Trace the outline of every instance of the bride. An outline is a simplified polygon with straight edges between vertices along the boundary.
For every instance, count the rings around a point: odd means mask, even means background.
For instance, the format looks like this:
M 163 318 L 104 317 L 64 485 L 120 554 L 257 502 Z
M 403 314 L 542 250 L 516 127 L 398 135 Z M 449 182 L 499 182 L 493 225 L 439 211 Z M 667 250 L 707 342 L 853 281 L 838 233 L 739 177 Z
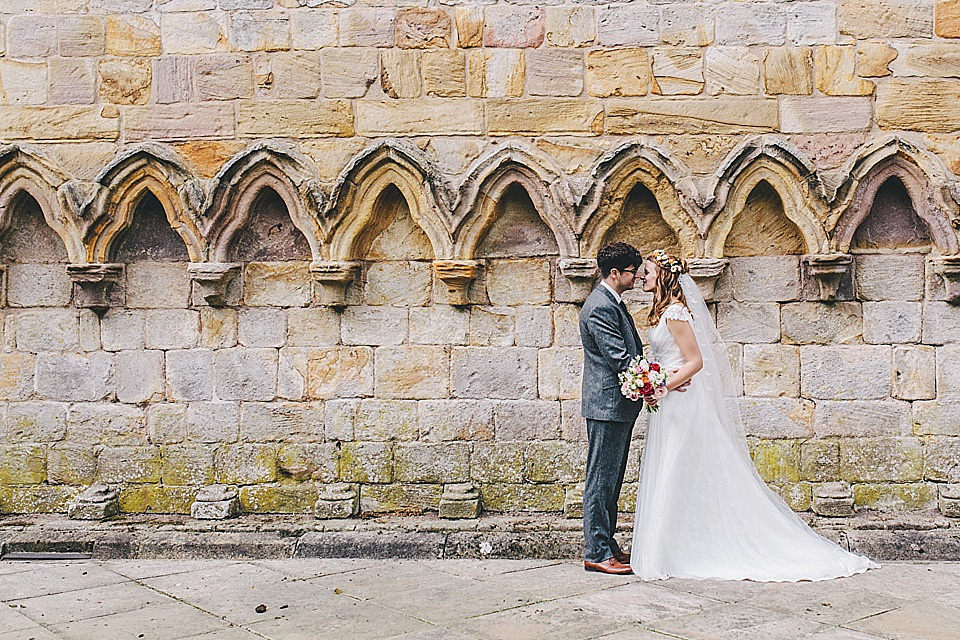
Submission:
M 758 581 L 822 580 L 855 574 L 879 566 L 866 558 L 849 552 L 813 532 L 760 478 L 749 456 L 744 431 L 735 399 L 727 400 L 733 380 L 726 349 L 706 305 L 683 260 L 658 250 L 644 262 L 643 290 L 654 294 L 649 337 L 653 358 L 674 372 L 667 385 L 671 391 L 691 379 L 686 393 L 668 393 L 659 403 L 659 410 L 650 417 L 643 455 L 631 554 L 632 571 L 645 581 L 676 577 L 703 579 L 750 579 Z

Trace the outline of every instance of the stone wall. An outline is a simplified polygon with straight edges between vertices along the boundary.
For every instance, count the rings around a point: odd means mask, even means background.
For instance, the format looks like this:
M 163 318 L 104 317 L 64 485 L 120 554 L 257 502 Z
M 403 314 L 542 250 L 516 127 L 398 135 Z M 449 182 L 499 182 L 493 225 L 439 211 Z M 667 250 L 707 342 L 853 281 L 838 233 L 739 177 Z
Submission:
M 690 259 L 731 348 L 754 459 L 762 476 L 799 510 L 809 509 L 814 488 L 838 480 L 851 483 L 857 505 L 886 510 L 933 508 L 940 488 L 960 481 L 960 294 L 957 288 L 960 214 L 960 1 L 672 2 L 444 2 L 422 9 L 401 0 L 4 0 L 0 5 L 0 259 L 4 265 L 0 384 L 0 512 L 56 512 L 91 482 L 116 485 L 123 511 L 186 513 L 199 488 L 215 483 L 237 484 L 245 511 L 308 512 L 325 486 L 348 482 L 358 488 L 364 510 L 436 509 L 445 485 L 474 482 L 488 511 L 559 511 L 584 474 L 585 434 L 579 411 L 579 305 L 594 281 L 596 249 L 611 239 L 674 249 Z M 622 506 L 631 510 L 644 429 L 639 423 Z M 645 322 L 647 298 L 636 292 L 629 299 L 640 326 Z

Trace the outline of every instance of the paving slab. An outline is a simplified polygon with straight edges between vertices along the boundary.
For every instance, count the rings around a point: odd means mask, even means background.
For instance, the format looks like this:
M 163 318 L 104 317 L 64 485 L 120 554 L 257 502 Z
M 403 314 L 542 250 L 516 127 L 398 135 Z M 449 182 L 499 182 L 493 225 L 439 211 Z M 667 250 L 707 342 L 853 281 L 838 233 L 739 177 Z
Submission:
M 100 587 L 125 581 L 126 578 L 95 563 L 50 562 L 32 565 L 31 571 L 21 571 L 5 577 L 0 583 L 0 601 L 6 602 L 39 596 Z
M 185 603 L 174 602 L 169 604 L 153 605 L 130 611 L 52 626 L 51 631 L 64 640 L 83 640 L 137 638 L 142 634 L 150 640 L 180 640 L 203 633 L 228 628 L 228 623 Z
M 137 583 L 125 582 L 105 586 L 69 591 L 15 601 L 21 607 L 20 612 L 40 624 L 51 625 L 87 619 L 139 609 L 146 606 L 172 603 L 173 600 Z
M 718 606 L 722 603 L 715 600 L 692 594 L 682 593 L 649 583 L 635 582 L 556 601 L 566 604 L 572 608 L 578 608 L 615 619 L 623 619 L 639 624 L 648 623 L 666 618 L 671 618 Z
M 960 636 L 960 609 L 944 606 L 935 602 L 915 602 L 904 607 L 851 623 L 847 626 L 856 630 L 880 635 L 893 640 L 957 640 Z
M 828 629 L 825 625 L 796 616 L 737 604 L 720 606 L 689 615 L 656 622 L 648 626 L 653 630 L 689 640 L 790 640 Z

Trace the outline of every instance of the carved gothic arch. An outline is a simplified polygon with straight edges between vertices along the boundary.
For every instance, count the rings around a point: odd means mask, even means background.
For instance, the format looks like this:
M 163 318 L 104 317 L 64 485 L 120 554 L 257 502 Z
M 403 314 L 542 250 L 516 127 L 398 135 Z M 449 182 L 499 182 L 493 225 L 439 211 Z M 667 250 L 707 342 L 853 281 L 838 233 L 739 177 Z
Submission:
M 604 155 L 597 163 L 591 174 L 591 186 L 580 200 L 577 230 L 580 236 L 580 256 L 595 256 L 606 235 L 622 216 L 624 207 L 633 190 L 640 184 L 656 198 L 663 220 L 675 233 L 685 256 L 694 257 L 700 254 L 700 240 L 695 214 L 696 191 L 689 170 L 656 144 L 648 141 L 640 141 L 625 144 Z
M 827 251 L 829 243 L 822 221 L 826 218 L 828 210 L 825 185 L 813 165 L 800 152 L 784 141 L 774 138 L 759 138 L 745 143 L 733 151 L 716 172 L 713 193 L 703 219 L 705 225 L 704 256 L 712 258 L 723 258 L 724 246 L 735 221 L 744 208 L 747 199 L 760 182 L 766 182 L 776 191 L 783 205 L 784 213 L 799 229 L 808 253 L 817 254 Z
M 69 176 L 44 156 L 26 147 L 18 145 L 0 146 L 0 236 L 8 230 L 13 221 L 15 205 L 20 196 L 26 194 L 35 200 L 39 205 L 46 223 L 63 242 L 68 258 L 72 262 L 83 262 L 85 253 L 75 213 L 76 207 L 74 193 L 70 188 Z
M 421 151 L 402 141 L 387 140 L 365 150 L 346 167 L 336 182 L 323 222 L 329 229 L 329 258 L 333 260 L 354 260 L 362 258 L 359 245 L 370 229 L 387 224 L 390 220 L 382 220 L 382 196 L 391 186 L 400 192 L 408 207 L 411 218 L 424 232 L 431 243 L 435 259 L 449 259 L 454 253 L 447 212 L 448 193 L 441 174 Z
M 318 221 L 324 198 L 310 161 L 294 148 L 280 141 L 266 140 L 257 143 L 239 153 L 226 163 L 214 178 L 212 194 L 202 216 L 202 228 L 209 245 L 210 261 L 226 262 L 230 245 L 236 236 L 249 222 L 252 206 L 265 189 L 271 189 L 282 199 L 292 223 L 303 235 L 309 244 L 313 261 L 322 259 L 323 232 Z
M 184 241 L 191 262 L 201 262 L 205 255 L 205 244 L 197 223 L 198 215 L 204 196 L 200 183 L 175 152 L 165 146 L 154 143 L 147 143 L 127 150 L 108 164 L 95 179 L 95 193 L 83 208 L 88 261 L 95 263 L 109 262 L 114 243 L 132 224 L 134 214 L 141 200 L 149 191 L 161 204 L 171 227 Z
M 936 247 L 942 255 L 960 254 L 960 244 L 955 229 L 960 227 L 960 208 L 957 197 L 957 182 L 934 154 L 919 146 L 898 136 L 889 136 L 869 146 L 848 162 L 836 195 L 834 213 L 831 217 L 834 250 L 844 253 L 849 251 L 856 231 L 869 214 L 878 191 L 891 177 L 899 179 L 907 191 L 916 213 L 925 224 Z
M 573 196 L 564 174 L 546 157 L 515 145 L 507 145 L 477 161 L 461 185 L 454 218 L 458 222 L 454 252 L 457 259 L 473 259 L 480 243 L 497 217 L 497 205 L 506 191 L 515 184 L 521 186 L 530 198 L 539 216 L 552 232 L 557 242 L 561 258 L 576 257 L 580 254 L 574 227 Z

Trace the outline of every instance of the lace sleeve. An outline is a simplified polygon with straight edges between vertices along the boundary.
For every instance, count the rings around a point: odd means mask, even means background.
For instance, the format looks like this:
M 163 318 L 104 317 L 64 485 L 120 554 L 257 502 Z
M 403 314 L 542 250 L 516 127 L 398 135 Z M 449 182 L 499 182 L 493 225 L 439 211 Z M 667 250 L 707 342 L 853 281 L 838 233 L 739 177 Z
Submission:
M 669 320 L 678 320 L 688 322 L 692 322 L 692 317 L 688 309 L 682 305 L 678 304 L 673 304 L 666 308 L 662 314 L 664 319 Z

